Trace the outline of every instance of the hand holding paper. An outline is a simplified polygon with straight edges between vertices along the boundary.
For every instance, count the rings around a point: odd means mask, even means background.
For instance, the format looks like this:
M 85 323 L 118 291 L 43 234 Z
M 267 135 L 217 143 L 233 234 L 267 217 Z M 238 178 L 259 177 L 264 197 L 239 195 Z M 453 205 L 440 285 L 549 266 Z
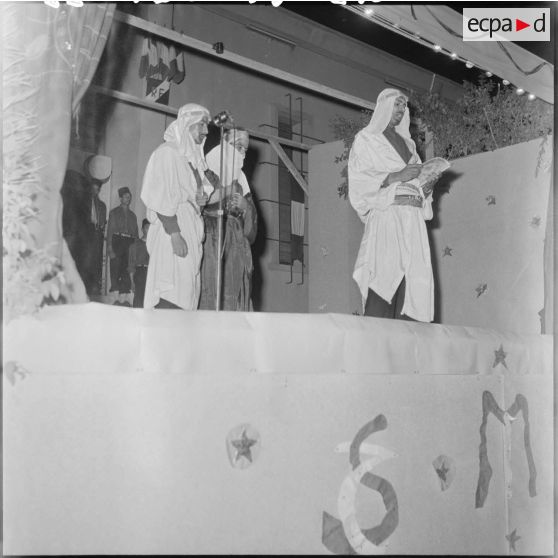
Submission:
M 451 166 L 447 160 L 439 157 L 435 157 L 423 163 L 419 174 L 417 178 L 419 186 L 425 191 L 425 195 L 427 195 L 426 189 L 432 190 L 434 184 L 438 179 L 441 174 Z

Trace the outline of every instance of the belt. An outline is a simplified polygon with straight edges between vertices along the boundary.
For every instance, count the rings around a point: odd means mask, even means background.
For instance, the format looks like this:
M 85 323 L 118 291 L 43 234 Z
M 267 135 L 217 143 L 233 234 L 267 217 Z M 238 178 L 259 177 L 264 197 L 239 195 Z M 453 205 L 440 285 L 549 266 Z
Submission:
M 395 195 L 392 205 L 406 205 L 421 208 L 423 207 L 423 200 L 420 196 L 410 195 Z
M 132 235 L 127 233 L 113 233 L 113 236 L 118 236 L 126 238 L 136 238 Z
M 136 265 L 136 269 L 139 268 L 148 268 L 148 265 L 146 264 L 142 264 L 140 265 Z

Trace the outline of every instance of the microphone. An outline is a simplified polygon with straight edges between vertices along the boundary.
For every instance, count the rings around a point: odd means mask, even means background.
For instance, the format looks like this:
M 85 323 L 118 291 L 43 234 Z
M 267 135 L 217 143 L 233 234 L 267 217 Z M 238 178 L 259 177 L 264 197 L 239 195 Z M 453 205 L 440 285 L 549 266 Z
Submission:
M 211 121 L 215 126 L 219 127 L 232 126 L 233 124 L 233 119 L 231 114 L 226 110 L 219 113 L 213 117 Z

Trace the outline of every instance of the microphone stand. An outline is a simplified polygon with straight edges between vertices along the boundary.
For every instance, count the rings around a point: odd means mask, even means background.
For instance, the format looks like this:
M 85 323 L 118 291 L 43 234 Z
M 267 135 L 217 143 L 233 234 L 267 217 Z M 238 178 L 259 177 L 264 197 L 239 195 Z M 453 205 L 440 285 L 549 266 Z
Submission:
M 220 311 L 221 307 L 222 273 L 222 261 L 223 239 L 223 217 L 224 213 L 223 206 L 223 196 L 225 192 L 225 186 L 222 181 L 224 166 L 223 148 L 224 144 L 224 126 L 220 125 L 220 167 L 219 178 L 222 190 L 219 198 L 217 216 L 218 214 L 217 231 L 218 238 L 217 241 L 217 263 L 216 286 L 216 311 Z
M 217 263 L 216 286 L 216 311 L 220 311 L 221 307 L 222 276 L 223 272 L 222 267 L 223 237 L 223 218 L 224 214 L 223 203 L 223 197 L 225 193 L 225 185 L 223 184 L 224 168 L 224 129 L 226 125 L 233 125 L 233 121 L 232 117 L 228 111 L 223 111 L 212 119 L 213 123 L 220 128 L 220 165 L 219 180 L 222 190 L 219 198 L 217 216 L 218 214 L 217 233 L 218 237 L 217 242 Z

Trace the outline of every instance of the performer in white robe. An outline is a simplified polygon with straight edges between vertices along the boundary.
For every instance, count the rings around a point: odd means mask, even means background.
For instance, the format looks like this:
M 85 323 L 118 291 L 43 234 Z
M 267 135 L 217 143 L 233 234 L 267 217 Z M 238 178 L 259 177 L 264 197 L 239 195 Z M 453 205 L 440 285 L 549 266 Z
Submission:
M 197 308 L 200 292 L 200 268 L 204 230 L 200 209 L 206 202 L 213 189 L 207 178 L 208 169 L 203 152 L 203 147 L 208 131 L 209 111 L 198 104 L 185 104 L 179 111 L 177 119 L 165 130 L 164 141 L 152 154 L 147 165 L 143 182 L 141 197 L 147 208 L 147 217 L 151 224 L 147 238 L 147 249 L 150 256 L 145 289 L 144 308 L 180 308 L 193 311 Z
M 354 270 L 353 277 L 360 289 L 365 315 L 400 318 L 402 314 L 418 321 L 430 322 L 434 319 L 434 285 L 428 236 L 424 221 L 432 218 L 431 183 L 423 190 L 415 179 L 419 174 L 421 161 L 409 131 L 410 120 L 406 97 L 398 90 L 385 88 L 380 94 L 370 123 L 357 134 L 350 152 L 348 169 L 350 202 L 365 225 L 364 231 Z M 404 301 L 402 306 L 391 299 L 404 288 Z

